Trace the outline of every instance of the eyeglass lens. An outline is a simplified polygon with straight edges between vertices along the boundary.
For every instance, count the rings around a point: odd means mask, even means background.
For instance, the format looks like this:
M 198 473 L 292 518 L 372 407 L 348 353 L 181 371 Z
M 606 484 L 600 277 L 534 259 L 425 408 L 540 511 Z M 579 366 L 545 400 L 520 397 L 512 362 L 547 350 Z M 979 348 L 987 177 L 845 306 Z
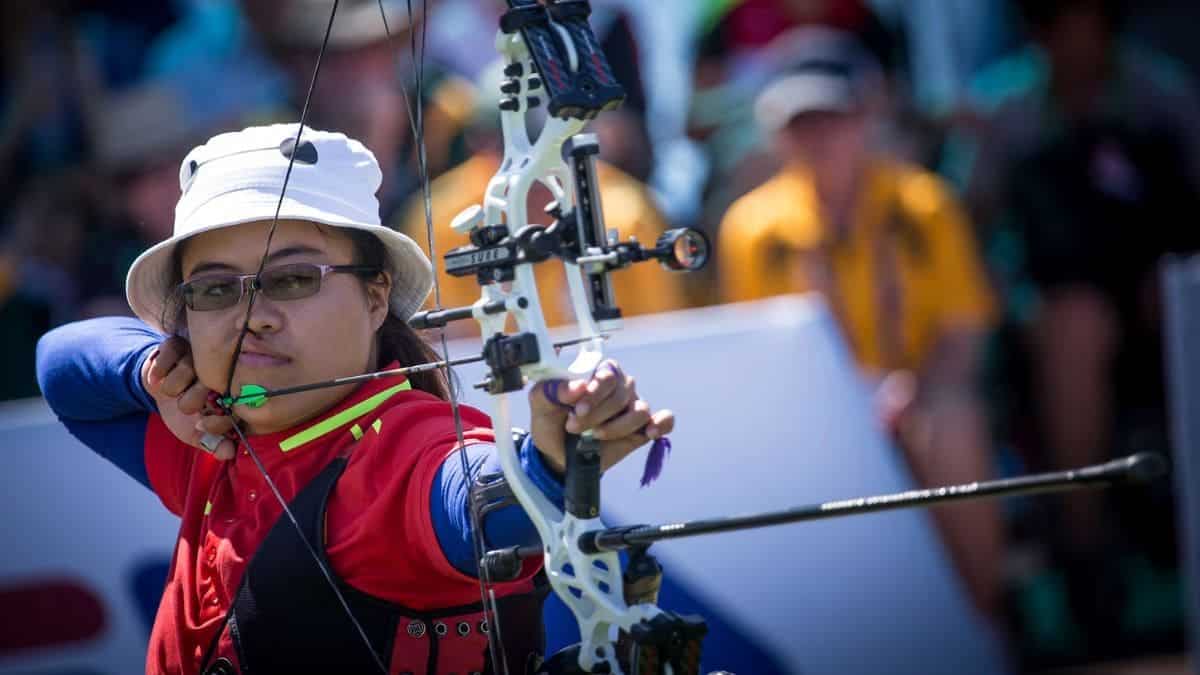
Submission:
M 271 300 L 293 300 L 312 296 L 320 290 L 322 271 L 318 265 L 299 263 L 264 270 L 260 277 L 260 291 Z M 206 311 L 224 309 L 234 306 L 240 301 L 247 281 L 253 282 L 253 277 L 229 274 L 197 279 L 183 285 L 184 298 L 188 307 L 194 311 Z

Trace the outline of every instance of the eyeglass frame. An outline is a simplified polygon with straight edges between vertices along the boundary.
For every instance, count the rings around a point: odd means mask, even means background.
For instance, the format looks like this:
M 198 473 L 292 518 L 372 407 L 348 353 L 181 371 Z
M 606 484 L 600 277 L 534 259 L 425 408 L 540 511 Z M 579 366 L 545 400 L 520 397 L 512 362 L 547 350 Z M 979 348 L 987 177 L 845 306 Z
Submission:
M 270 299 L 284 302 L 312 297 L 319 293 L 325 278 L 331 273 L 352 273 L 362 275 L 379 275 L 383 270 L 376 266 L 352 264 L 346 265 L 335 265 L 316 263 L 298 262 L 280 265 L 249 274 L 215 274 L 194 279 L 180 283 L 176 288 L 185 306 L 191 311 L 203 312 L 224 310 L 238 306 L 247 293 L 247 280 L 253 280 L 250 285 L 252 292 L 260 292 Z M 317 268 L 320 272 L 316 290 L 311 294 L 293 298 L 275 299 L 266 294 L 259 280 L 261 274 L 294 266 Z M 195 309 L 189 300 L 188 287 L 197 281 L 227 278 L 238 281 L 239 295 L 229 306 L 209 309 Z

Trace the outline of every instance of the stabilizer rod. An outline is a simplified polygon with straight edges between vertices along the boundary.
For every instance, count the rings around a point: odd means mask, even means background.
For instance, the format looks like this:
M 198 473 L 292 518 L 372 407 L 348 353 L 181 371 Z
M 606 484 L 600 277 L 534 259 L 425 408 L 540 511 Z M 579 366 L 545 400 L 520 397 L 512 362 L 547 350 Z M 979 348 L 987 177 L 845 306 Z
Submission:
M 664 540 L 891 510 L 911 508 L 925 508 L 949 502 L 991 497 L 1023 495 L 1112 486 L 1124 483 L 1145 483 L 1164 474 L 1167 467 L 1166 460 L 1156 453 L 1139 453 L 1102 464 L 1071 470 L 1036 474 L 1012 478 L 834 501 L 802 506 L 780 511 L 734 517 L 707 519 L 657 525 L 624 526 L 589 532 L 580 536 L 580 547 L 584 552 L 614 551 Z

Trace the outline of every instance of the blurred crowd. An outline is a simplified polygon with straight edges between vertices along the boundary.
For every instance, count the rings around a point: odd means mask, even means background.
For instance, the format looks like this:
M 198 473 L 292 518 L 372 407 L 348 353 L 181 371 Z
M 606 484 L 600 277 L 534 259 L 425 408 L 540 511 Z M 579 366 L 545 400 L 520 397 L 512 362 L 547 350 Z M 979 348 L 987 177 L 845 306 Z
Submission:
M 824 295 L 865 375 L 877 388 L 878 414 L 920 484 L 931 485 L 1075 466 L 1141 450 L 1168 452 L 1157 264 L 1164 255 L 1200 249 L 1200 230 L 1192 222 L 1200 195 L 1200 45 L 1188 33 L 1200 20 L 1195 3 L 1109 0 L 593 0 L 593 24 L 629 97 L 624 107 L 592 124 L 601 144 L 600 186 L 607 225 L 646 242 L 673 225 L 699 227 L 714 241 L 716 262 L 702 275 L 666 277 L 653 270 L 616 275 L 617 298 L 628 315 L 810 291 Z M 219 131 L 298 117 L 329 15 L 327 0 L 15 0 L 0 4 L 0 398 L 36 396 L 33 350 L 38 336 L 57 324 L 91 316 L 128 313 L 122 284 L 138 252 L 170 234 L 179 191 L 178 162 L 190 147 Z M 938 509 L 933 516 L 971 600 L 1007 638 L 1020 664 L 1033 668 L 1183 649 L 1181 589 L 1170 492 L 1163 485 L 1146 491 Z M 432 221 L 439 250 L 466 242 L 448 222 L 480 198 L 504 151 L 495 107 L 501 76 L 492 43 L 503 2 L 483 0 L 386 1 L 387 29 L 375 0 L 343 0 L 311 103 L 310 126 L 346 132 L 372 148 L 384 169 L 383 219 L 425 245 L 428 237 L 412 112 L 419 105 L 430 176 Z M 443 305 L 469 304 L 477 295 L 475 283 L 443 276 Z M 547 298 L 564 296 L 562 275 L 538 272 Z M 551 323 L 569 321 L 565 306 L 548 303 Z M 425 39 L 425 59 L 413 58 L 412 39 Z M 546 194 L 533 196 L 532 214 L 550 200 Z

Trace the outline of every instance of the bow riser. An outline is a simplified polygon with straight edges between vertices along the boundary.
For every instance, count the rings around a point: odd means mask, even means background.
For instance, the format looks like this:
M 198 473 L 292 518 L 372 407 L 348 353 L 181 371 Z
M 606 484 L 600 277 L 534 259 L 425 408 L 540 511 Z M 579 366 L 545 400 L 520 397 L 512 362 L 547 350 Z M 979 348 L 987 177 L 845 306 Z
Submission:
M 613 639 L 613 629 L 627 630 L 640 621 L 652 618 L 661 611 L 651 605 L 628 606 L 624 600 L 619 557 L 614 553 L 584 554 L 576 544 L 583 533 L 605 527 L 598 517 L 580 518 L 553 505 L 524 473 L 513 440 L 506 434 L 496 435 L 502 469 L 515 497 L 525 510 L 543 542 L 544 570 L 552 587 L 578 620 L 582 638 L 578 665 L 590 673 L 605 664 L 611 673 L 622 674 Z M 495 45 L 505 58 L 507 73 L 523 73 L 510 79 L 521 84 L 513 90 L 517 106 L 500 111 L 505 153 L 498 173 L 489 182 L 483 206 L 482 227 L 506 226 L 513 231 L 530 224 L 527 208 L 530 190 L 537 181 L 547 186 L 561 211 L 570 213 L 580 202 L 574 191 L 576 184 L 562 154 L 563 143 L 583 129 L 586 120 L 549 118 L 534 141 L 530 142 L 525 123 L 529 109 L 525 73 L 530 73 L 533 65 L 521 34 L 498 33 Z M 485 338 L 503 334 L 510 314 L 514 319 L 521 334 L 536 336 L 537 361 L 519 366 L 524 380 L 535 384 L 548 379 L 589 378 L 604 361 L 603 338 L 589 308 L 583 270 L 576 263 L 564 259 L 571 304 L 582 343 L 570 365 L 559 364 L 546 327 L 532 261 L 513 265 L 511 282 L 486 284 L 472 310 Z M 494 389 L 492 417 L 495 429 L 512 427 L 509 398 L 513 393 Z M 487 313 L 484 308 L 493 307 L 501 301 L 507 311 Z M 602 250 L 580 247 L 585 255 L 599 255 Z M 579 63 L 572 48 L 569 61 L 574 69 Z
M 542 543 L 544 569 L 553 589 L 576 617 L 581 635 L 579 666 L 589 673 L 606 666 L 608 673 L 622 674 L 614 641 L 615 629 L 626 630 L 661 613 L 655 605 L 626 605 L 619 557 L 614 553 L 586 554 L 577 546 L 581 534 L 605 527 L 598 516 L 598 498 L 583 518 L 552 504 L 524 472 L 511 436 L 500 432 L 496 437 L 502 470 L 513 493 L 536 528 Z M 598 234 L 582 232 L 583 224 L 603 219 L 576 217 L 575 256 L 563 258 L 571 306 L 582 343 L 570 365 L 561 366 L 549 337 L 533 267 L 538 260 L 528 260 L 496 269 L 491 283 L 481 272 L 482 294 L 471 310 L 485 340 L 503 341 L 509 315 L 513 316 L 520 334 L 514 340 L 535 340 L 537 353 L 519 364 L 520 378 L 513 377 L 511 363 L 500 365 L 498 352 L 523 351 L 526 342 L 497 343 L 488 388 L 492 395 L 492 421 L 496 430 L 512 427 L 509 397 L 526 383 L 591 377 L 604 361 L 603 337 L 591 310 L 584 271 L 576 260 L 605 255 L 603 249 L 588 245 Z M 535 100 L 529 83 L 539 76 L 522 31 L 499 31 L 495 43 L 505 62 L 504 72 L 508 79 L 501 91 L 509 96 L 499 106 L 505 151 L 499 172 L 488 183 L 481 212 L 470 208 L 455 220 L 458 231 L 506 231 L 516 235 L 529 224 L 528 197 L 534 183 L 542 183 L 554 197 L 556 215 L 571 214 L 581 203 L 575 189 L 593 185 L 593 158 L 587 157 L 589 175 L 580 180 L 563 159 L 563 143 L 582 130 L 587 120 L 579 117 L 550 117 L 531 142 L 525 120 Z M 558 33 L 568 67 L 575 73 L 581 65 L 569 31 L 552 21 L 549 26 Z M 608 273 L 605 265 L 592 262 L 587 272 L 597 278 Z M 585 199 L 598 212 L 598 196 L 593 188 Z M 589 431 L 583 432 L 581 442 L 595 445 Z M 576 444 L 568 442 L 568 452 L 574 452 Z M 607 280 L 596 281 L 607 288 Z M 598 467 L 593 480 L 598 484 Z

